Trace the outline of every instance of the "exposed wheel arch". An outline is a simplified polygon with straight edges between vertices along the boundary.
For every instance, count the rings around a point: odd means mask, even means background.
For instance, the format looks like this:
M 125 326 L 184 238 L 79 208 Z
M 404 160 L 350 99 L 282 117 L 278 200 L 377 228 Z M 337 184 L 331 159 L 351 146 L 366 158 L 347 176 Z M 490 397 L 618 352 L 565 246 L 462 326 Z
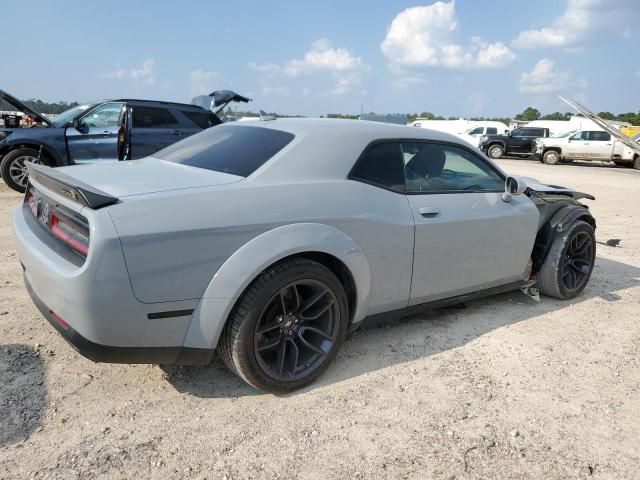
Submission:
M 5 145 L 0 151 L 0 159 L 13 150 L 25 148 L 30 148 L 39 151 L 42 149 L 42 154 L 46 157 L 50 164 L 47 166 L 64 166 L 64 161 L 57 153 L 45 144 L 34 142 L 17 142 L 13 144 Z

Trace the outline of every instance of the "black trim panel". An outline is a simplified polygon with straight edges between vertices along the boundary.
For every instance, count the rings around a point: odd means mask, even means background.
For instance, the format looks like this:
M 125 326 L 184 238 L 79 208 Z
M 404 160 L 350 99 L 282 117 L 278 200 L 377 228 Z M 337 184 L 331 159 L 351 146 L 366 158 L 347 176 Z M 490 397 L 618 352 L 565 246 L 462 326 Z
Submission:
M 171 311 L 158 312 L 148 313 L 147 318 L 151 320 L 178 317 L 188 316 L 193 315 L 194 309 L 187 309 L 183 310 Z
M 198 365 L 210 363 L 215 353 L 215 349 L 203 349 L 178 346 L 172 347 L 120 347 L 97 344 L 85 338 L 72 328 L 64 329 L 56 320 L 51 311 L 35 293 L 25 276 L 24 280 L 26 288 L 32 300 L 40 312 L 48 321 L 75 350 L 85 357 L 95 362 L 135 364 L 165 364 Z
M 522 281 L 515 282 L 461 295 L 411 306 L 387 312 L 371 315 L 356 323 L 350 326 L 350 332 L 354 331 L 363 326 L 373 325 L 419 314 L 428 311 L 490 296 L 516 290 L 530 283 L 522 279 Z

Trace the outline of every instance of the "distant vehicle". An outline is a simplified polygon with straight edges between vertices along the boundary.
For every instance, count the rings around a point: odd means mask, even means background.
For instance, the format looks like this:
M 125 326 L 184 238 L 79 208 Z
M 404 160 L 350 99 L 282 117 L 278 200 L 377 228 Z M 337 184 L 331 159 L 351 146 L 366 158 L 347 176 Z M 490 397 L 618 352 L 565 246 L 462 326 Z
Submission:
M 249 99 L 229 91 L 214 92 L 208 96 L 195 97 L 193 102 L 198 104 L 187 104 L 146 100 L 122 99 L 100 101 L 76 106 L 50 120 L 7 93 L 0 90 L 0 98 L 24 114 L 26 126 L 11 128 L 0 128 L 0 170 L 2 178 L 9 187 L 23 193 L 27 184 L 27 162 L 38 163 L 54 167 L 110 160 L 125 160 L 145 157 L 182 139 L 209 127 L 223 123 L 216 114 L 206 107 L 223 106 L 232 101 L 248 102 Z
M 631 166 L 640 170 L 640 161 L 639 154 L 628 146 L 612 137 L 610 133 L 599 130 L 583 130 L 563 137 L 541 138 L 534 140 L 532 147 L 533 156 L 546 164 L 552 165 L 569 162 L 574 160 L 597 161 L 610 161 L 620 166 Z
M 480 124 L 459 135 L 462 139 L 479 148 L 481 137 L 487 135 L 507 134 L 509 130 L 507 126 L 501 122 L 487 121 L 481 121 Z
M 479 148 L 491 158 L 496 159 L 506 155 L 527 156 L 531 156 L 532 143 L 535 138 L 545 137 L 549 137 L 549 129 L 545 128 L 519 127 L 505 134 L 497 135 L 485 135 L 481 137 Z
M 282 119 L 249 123 L 234 122 L 200 132 L 143 160 L 54 169 L 29 163 L 30 186 L 23 203 L 13 215 L 13 229 L 27 289 L 37 307 L 58 332 L 82 354 L 96 361 L 127 363 L 209 363 L 216 352 L 231 370 L 256 388 L 279 393 L 300 388 L 316 379 L 334 360 L 346 336 L 368 319 L 402 317 L 431 308 L 519 288 L 534 295 L 533 288 L 558 299 L 571 299 L 583 292 L 593 269 L 596 250 L 594 217 L 579 200 L 591 195 L 507 175 L 489 159 L 450 134 L 379 123 L 328 119 Z

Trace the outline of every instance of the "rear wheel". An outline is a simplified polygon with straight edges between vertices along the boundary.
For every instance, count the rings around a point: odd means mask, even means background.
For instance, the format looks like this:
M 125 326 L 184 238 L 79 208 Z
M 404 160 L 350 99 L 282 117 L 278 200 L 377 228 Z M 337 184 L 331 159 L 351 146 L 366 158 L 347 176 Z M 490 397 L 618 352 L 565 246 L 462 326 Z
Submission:
M 501 145 L 497 144 L 496 144 L 489 146 L 487 153 L 490 158 L 497 159 L 503 156 L 504 154 L 504 149 Z
M 559 153 L 553 150 L 549 150 L 543 154 L 542 160 L 544 164 L 553 165 L 558 164 L 560 161 L 560 157 Z
M 302 258 L 293 258 L 267 269 L 245 292 L 224 328 L 219 344 L 220 355 L 227 366 L 255 388 L 270 392 L 285 392 L 299 388 L 313 381 L 325 371 L 335 357 L 346 335 L 348 316 L 347 297 L 341 283 L 331 270 L 318 263 Z
M 561 299 L 570 299 L 580 294 L 589 281 L 595 262 L 596 247 L 594 229 L 590 224 L 584 221 L 576 221 L 564 231 L 558 234 L 553 243 L 546 259 L 538 274 L 538 286 L 541 292 L 549 296 Z
M 11 151 L 4 156 L 0 165 L 0 169 L 4 182 L 12 189 L 21 193 L 25 192 L 28 179 L 27 167 L 27 163 L 44 164 L 50 163 L 40 154 L 38 150 L 30 148 L 21 148 Z

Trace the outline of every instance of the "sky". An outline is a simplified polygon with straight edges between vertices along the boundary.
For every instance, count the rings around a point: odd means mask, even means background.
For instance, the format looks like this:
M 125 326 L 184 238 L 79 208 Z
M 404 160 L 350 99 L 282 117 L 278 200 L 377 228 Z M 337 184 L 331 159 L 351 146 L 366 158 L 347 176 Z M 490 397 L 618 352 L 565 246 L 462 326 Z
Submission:
M 640 110 L 640 67 L 634 45 L 640 45 L 640 0 L 460 0 L 419 2 L 399 0 L 249 1 L 94 1 L 0 0 L 0 35 L 3 41 L 0 69 L 0 88 L 20 98 L 37 98 L 47 101 L 86 101 L 103 98 L 130 97 L 189 102 L 193 96 L 227 88 L 254 99 L 245 109 L 291 114 L 428 112 L 448 116 L 512 116 L 530 105 L 546 112 L 571 110 L 556 97 L 559 93 L 579 100 L 592 110 L 619 113 Z

